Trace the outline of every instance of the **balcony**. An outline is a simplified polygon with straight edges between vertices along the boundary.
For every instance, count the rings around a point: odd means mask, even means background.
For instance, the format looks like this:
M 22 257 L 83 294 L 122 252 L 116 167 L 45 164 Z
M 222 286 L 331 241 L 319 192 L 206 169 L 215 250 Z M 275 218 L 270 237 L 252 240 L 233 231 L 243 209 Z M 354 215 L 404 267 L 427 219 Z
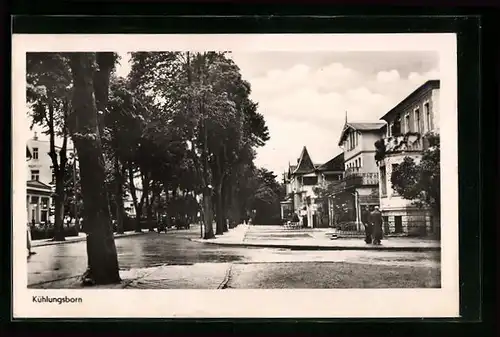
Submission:
M 424 140 L 419 133 L 408 133 L 406 134 L 387 137 L 383 139 L 385 150 L 385 154 L 397 153 L 402 152 L 418 152 L 424 150 Z
M 363 173 L 360 172 L 356 173 L 351 173 L 344 178 L 344 180 L 346 184 L 346 188 L 354 186 L 356 187 L 359 186 L 369 186 L 378 185 L 379 180 L 378 178 L 378 174 L 376 173 Z
M 355 170 L 346 171 L 346 177 L 338 182 L 333 182 L 331 186 L 332 193 L 338 193 L 346 189 L 353 187 L 372 186 L 376 186 L 379 182 L 378 175 L 379 174 L 375 173 L 355 172 Z

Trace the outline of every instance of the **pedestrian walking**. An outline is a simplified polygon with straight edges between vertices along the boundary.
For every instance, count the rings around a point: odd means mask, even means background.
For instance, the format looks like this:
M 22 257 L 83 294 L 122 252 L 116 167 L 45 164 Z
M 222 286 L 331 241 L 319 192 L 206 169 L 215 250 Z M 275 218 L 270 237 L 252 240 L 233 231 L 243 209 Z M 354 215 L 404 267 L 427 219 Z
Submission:
M 383 221 L 382 220 L 382 216 L 378 206 L 376 206 L 373 212 L 371 212 L 370 216 L 370 220 L 373 226 L 372 230 L 373 244 L 378 245 L 380 246 L 383 235 L 382 225 Z
M 367 205 L 362 210 L 361 219 L 363 226 L 364 224 L 365 230 L 365 241 L 367 244 L 371 244 L 373 240 L 372 236 L 373 230 L 373 226 L 370 221 L 370 212 Z

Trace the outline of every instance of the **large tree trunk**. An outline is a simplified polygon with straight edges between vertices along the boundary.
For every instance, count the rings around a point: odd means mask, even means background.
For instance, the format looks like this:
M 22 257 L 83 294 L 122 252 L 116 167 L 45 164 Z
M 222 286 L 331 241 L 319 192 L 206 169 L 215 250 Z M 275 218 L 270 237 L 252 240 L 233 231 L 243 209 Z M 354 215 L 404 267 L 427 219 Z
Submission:
M 211 239 L 215 237 L 215 234 L 214 234 L 212 222 L 213 222 L 212 212 L 211 197 L 212 199 L 211 191 L 208 187 L 204 189 L 203 198 L 203 216 L 204 228 L 205 228 L 204 232 L 203 239 Z
M 224 230 L 226 233 L 229 229 L 228 224 L 229 221 L 229 226 L 231 226 L 231 222 L 233 222 L 233 221 L 230 215 L 230 209 L 231 201 L 229 197 L 230 196 L 231 188 L 231 177 L 229 174 L 224 177 L 222 187 L 222 206 L 226 221 L 224 224 Z
M 215 195 L 216 199 L 216 231 L 216 235 L 223 235 L 224 232 L 225 218 L 223 206 L 222 186 L 219 182 L 216 187 L 216 191 Z
M 49 124 L 48 122 L 49 129 L 50 145 L 49 155 L 51 159 L 56 180 L 55 182 L 56 186 L 56 194 L 54 197 L 55 207 L 54 241 L 65 241 L 64 230 L 64 202 L 65 198 L 64 179 L 65 168 L 67 160 L 66 156 L 67 140 L 67 132 L 66 125 L 64 126 L 63 145 L 59 153 L 59 162 L 58 159 L 58 154 L 55 148 L 55 132 L 54 109 L 54 103 L 50 95 L 48 107 L 49 113 Z M 66 117 L 68 111 L 64 111 Z
M 124 234 L 124 224 L 125 212 L 123 198 L 123 180 L 122 169 L 118 159 L 115 155 L 114 163 L 116 190 L 115 200 L 116 206 L 117 234 Z
M 104 284 L 119 283 L 120 281 L 117 253 L 112 229 L 109 205 L 105 185 L 105 176 L 104 157 L 102 151 L 97 115 L 97 109 L 106 107 L 107 87 L 105 88 L 106 96 L 101 92 L 94 92 L 93 79 L 93 70 L 94 53 L 71 53 L 70 58 L 70 63 L 73 75 L 74 86 L 73 107 L 73 114 L 75 115 L 72 135 L 74 143 L 79 155 L 81 179 L 81 185 L 84 205 L 87 240 L 88 268 L 84 279 L 86 283 Z M 104 98 L 98 103 L 102 106 L 97 107 L 94 97 Z M 101 66 L 101 71 L 108 71 Z
M 139 220 L 138 226 L 142 229 L 140 222 L 142 220 L 143 210 L 145 205 L 146 207 L 146 220 L 148 227 L 149 225 L 148 211 L 149 201 L 149 186 L 150 182 L 149 177 L 147 172 L 142 172 L 142 192 L 141 199 L 139 203 L 140 213 L 141 211 L 141 217 L 136 218 Z
M 146 214 L 147 224 L 149 231 L 153 231 L 154 230 L 153 217 L 152 208 L 154 200 L 154 196 L 150 196 L 150 188 L 149 181 L 146 185 L 147 188 L 144 189 L 146 196 Z
M 55 217 L 54 232 L 54 241 L 65 241 L 64 228 L 64 177 L 62 172 L 58 172 L 56 175 L 56 193 L 54 198 L 55 208 L 55 214 L 54 219 Z
M 137 199 L 136 189 L 134 181 L 134 176 L 132 163 L 129 163 L 128 170 L 129 185 L 130 191 L 133 201 L 134 208 L 136 212 L 136 225 L 135 232 L 142 232 L 141 228 L 141 224 L 142 206 L 143 194 L 141 197 L 141 202 L 139 203 Z

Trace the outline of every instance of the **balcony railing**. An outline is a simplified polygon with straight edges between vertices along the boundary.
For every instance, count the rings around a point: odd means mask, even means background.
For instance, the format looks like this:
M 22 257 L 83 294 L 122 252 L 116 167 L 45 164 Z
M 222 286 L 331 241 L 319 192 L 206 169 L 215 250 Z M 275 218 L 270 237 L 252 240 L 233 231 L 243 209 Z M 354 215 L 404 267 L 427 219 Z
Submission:
M 385 153 L 394 153 L 407 151 L 411 152 L 420 151 L 424 151 L 424 140 L 419 133 L 410 133 L 408 134 L 386 137 L 383 139 L 385 148 Z
M 350 172 L 345 178 L 337 182 L 331 183 L 331 189 L 333 193 L 337 193 L 351 187 L 372 186 L 378 185 L 379 181 L 377 173 L 368 173 Z
M 379 181 L 377 173 L 352 173 L 347 176 L 344 179 L 346 183 L 346 187 L 357 186 L 363 186 L 378 185 Z

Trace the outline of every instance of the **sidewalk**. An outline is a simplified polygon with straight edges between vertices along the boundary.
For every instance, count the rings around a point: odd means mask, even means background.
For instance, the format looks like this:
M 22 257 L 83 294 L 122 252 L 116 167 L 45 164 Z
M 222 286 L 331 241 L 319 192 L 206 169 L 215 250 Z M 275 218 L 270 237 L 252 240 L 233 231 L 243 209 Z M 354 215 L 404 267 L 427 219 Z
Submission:
M 305 229 L 287 230 L 280 226 L 259 226 L 239 225 L 239 226 L 223 235 L 210 240 L 192 239 L 192 241 L 230 246 L 280 248 L 296 250 L 374 250 L 397 251 L 433 251 L 440 250 L 440 241 L 427 239 L 400 237 L 390 237 L 382 239 L 382 246 L 366 244 L 362 238 L 345 238 L 331 239 L 334 232 L 331 228 L 321 229 Z
M 117 284 L 87 287 L 83 286 L 81 280 L 81 275 L 58 279 L 29 285 L 28 288 L 37 289 L 80 289 L 84 288 L 95 289 L 122 289 L 126 288 L 133 289 L 223 289 L 228 281 L 229 274 L 231 263 L 199 263 L 191 265 L 165 265 L 154 267 L 133 269 L 129 270 L 120 270 L 121 283 Z
M 32 240 L 31 244 L 33 248 L 34 247 L 46 246 L 51 245 L 62 244 L 78 242 L 85 241 L 86 239 L 86 233 L 81 233 L 80 232 L 78 236 L 74 236 L 66 237 L 66 241 L 53 241 L 52 237 L 51 239 Z M 147 232 L 137 233 L 134 231 L 129 231 L 122 234 L 114 234 L 115 239 L 123 237 L 127 237 L 136 235 L 140 235 L 145 233 Z

